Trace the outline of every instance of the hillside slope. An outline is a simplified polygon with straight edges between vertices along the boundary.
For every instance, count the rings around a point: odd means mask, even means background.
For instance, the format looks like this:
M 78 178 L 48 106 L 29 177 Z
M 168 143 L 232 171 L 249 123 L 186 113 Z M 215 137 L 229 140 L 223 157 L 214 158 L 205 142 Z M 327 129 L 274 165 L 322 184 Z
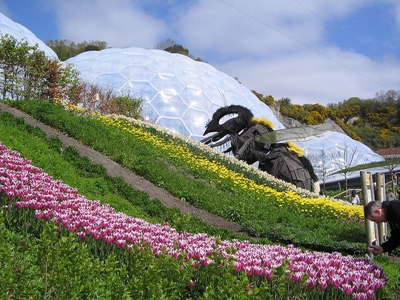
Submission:
M 30 116 L 16 109 L 10 107 L 4 104 L 0 103 L 0 111 L 7 112 L 24 119 L 26 123 L 39 128 L 45 132 L 49 137 L 54 136 L 58 137 L 64 145 L 74 147 L 79 151 L 81 155 L 89 158 L 93 163 L 102 165 L 106 168 L 108 175 L 115 177 L 121 177 L 127 183 L 136 189 L 145 192 L 153 199 L 157 199 L 163 203 L 166 207 L 179 209 L 182 213 L 187 214 L 187 213 L 200 219 L 212 226 L 216 228 L 225 228 L 235 233 L 241 234 L 245 234 L 239 225 L 225 220 L 220 217 L 205 211 L 199 209 L 173 196 L 166 190 L 153 184 L 147 180 L 118 164 L 112 160 L 98 152 L 82 144 L 71 138 L 66 136 L 59 131 L 52 128 L 44 124 Z

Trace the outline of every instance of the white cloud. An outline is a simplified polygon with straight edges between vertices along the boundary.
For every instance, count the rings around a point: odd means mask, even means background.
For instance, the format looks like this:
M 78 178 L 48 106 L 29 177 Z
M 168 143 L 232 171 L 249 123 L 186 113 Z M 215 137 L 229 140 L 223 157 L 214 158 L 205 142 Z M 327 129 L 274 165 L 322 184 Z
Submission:
M 321 37 L 323 28 L 319 21 L 306 19 L 303 13 L 295 13 L 290 8 L 294 6 L 277 5 L 271 7 L 271 2 L 257 1 L 248 2 L 238 1 L 228 1 L 232 6 L 219 1 L 203 0 L 193 7 L 179 20 L 178 24 L 184 41 L 192 48 L 207 52 L 213 51 L 220 55 L 231 57 L 246 55 L 262 56 L 278 52 L 296 49 L 300 45 L 294 40 L 299 40 L 306 44 L 315 44 Z
M 60 35 L 64 38 L 76 42 L 88 41 L 95 40 L 106 41 L 109 47 L 121 47 L 136 46 L 146 48 L 152 48 L 160 39 L 165 33 L 167 29 L 165 23 L 143 12 L 139 6 L 135 4 L 135 1 L 123 0 L 116 1 L 100 0 L 88 0 L 84 1 L 76 0 L 71 0 L 67 1 L 57 1 L 56 11 L 58 18 L 58 23 Z
M 330 48 L 325 51 L 329 54 L 330 58 L 315 54 L 311 51 L 304 51 L 299 54 L 275 56 L 271 59 L 245 59 L 223 63 L 215 63 L 216 67 L 232 76 L 237 76 L 243 85 L 265 95 L 272 95 L 276 100 L 285 97 L 291 98 L 293 104 L 311 104 L 318 103 L 324 105 L 335 103 L 354 97 L 359 97 L 363 99 L 373 98 L 378 91 L 392 89 L 398 85 L 397 81 L 400 65 L 397 61 L 397 69 L 391 65 L 380 62 L 375 62 L 364 56 L 354 53 L 342 52 L 337 49 Z
M 350 16 L 359 10 L 373 5 L 382 4 L 382 0 L 366 0 L 328 1 L 312 0 L 272 1 L 254 0 L 250 1 L 232 0 L 189 0 L 183 1 L 173 0 L 155 0 L 150 3 L 146 0 L 91 0 L 81 1 L 77 0 L 61 1 L 47 0 L 49 4 L 54 6 L 58 19 L 57 23 L 61 37 L 76 42 L 95 40 L 107 41 L 109 47 L 125 47 L 132 46 L 151 48 L 169 37 L 189 49 L 191 53 L 241 81 L 246 87 L 266 95 L 271 94 L 277 99 L 284 97 L 290 97 L 293 103 L 335 103 L 351 97 L 372 98 L 379 90 L 400 89 L 397 81 L 400 62 L 394 55 L 390 57 L 391 61 L 375 61 L 366 56 L 328 40 L 327 29 L 332 23 Z M 400 5 L 398 0 L 384 0 L 393 7 L 391 18 L 397 17 L 400 31 Z
M 387 0 L 392 3 L 394 7 L 394 13 L 397 26 L 397 28 L 400 32 L 400 2 L 397 0 Z

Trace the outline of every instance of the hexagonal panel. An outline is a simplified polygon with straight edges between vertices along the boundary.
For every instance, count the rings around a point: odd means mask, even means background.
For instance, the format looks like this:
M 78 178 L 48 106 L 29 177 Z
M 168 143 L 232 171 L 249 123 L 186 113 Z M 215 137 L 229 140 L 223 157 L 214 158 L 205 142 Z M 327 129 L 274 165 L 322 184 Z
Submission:
M 154 86 L 154 87 L 157 91 L 162 92 L 174 93 L 179 94 L 180 92 L 184 87 L 184 86 L 180 80 L 174 75 L 170 74 L 157 74 L 148 81 Z
M 204 125 L 209 119 L 210 118 L 208 114 L 203 110 L 201 110 L 189 108 L 185 113 L 182 118 L 182 120 L 190 133 L 190 135 L 203 136 L 204 130 L 205 130 Z
M 151 102 L 152 105 L 161 117 L 165 116 L 167 117 L 182 118 L 187 109 L 187 105 L 181 99 L 178 94 L 166 92 L 159 92 L 153 99 Z
M 118 60 L 110 59 L 112 60 L 108 60 L 102 61 L 104 60 L 100 60 L 95 64 L 87 64 L 87 66 L 85 66 L 91 70 L 91 72 L 101 74 L 105 73 L 104 70 L 105 70 L 109 71 L 106 73 L 119 73 L 124 66 L 119 60 Z
M 126 78 L 126 80 L 132 81 L 133 80 L 148 81 L 152 78 L 158 74 L 155 72 L 145 67 L 137 65 L 125 65 L 123 69 L 119 73 Z
M 185 87 L 180 93 L 180 95 L 183 100 L 187 105 L 189 108 L 193 108 L 201 110 L 204 110 L 204 108 L 210 106 L 211 102 L 203 91 L 199 89 L 189 87 Z
M 160 116 L 153 106 L 152 107 L 151 103 L 144 103 L 142 108 L 143 108 L 142 112 L 142 116 L 144 120 L 151 123 L 156 124 L 160 117 Z M 169 127 L 164 127 L 167 128 Z
M 122 86 L 121 91 L 125 94 L 130 94 L 130 95 L 134 94 L 136 98 L 140 98 L 142 99 L 144 103 L 149 102 L 153 99 L 157 92 L 153 86 L 147 81 L 137 81 L 131 80 L 133 81 L 127 81 L 123 87 Z
M 95 83 L 107 89 L 111 89 L 116 90 L 120 89 L 126 82 L 126 79 L 118 73 L 103 73 L 99 75 L 94 79 Z
M 167 128 L 173 132 L 179 134 L 181 134 L 181 132 L 185 132 L 184 136 L 189 136 L 190 134 L 181 119 L 162 117 L 157 121 L 157 123 L 156 124 L 164 128 Z

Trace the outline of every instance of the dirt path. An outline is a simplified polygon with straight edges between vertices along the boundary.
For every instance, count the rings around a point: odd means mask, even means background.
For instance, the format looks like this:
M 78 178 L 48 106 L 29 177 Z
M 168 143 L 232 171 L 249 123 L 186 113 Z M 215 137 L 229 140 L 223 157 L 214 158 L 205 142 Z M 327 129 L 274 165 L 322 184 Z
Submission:
M 123 178 L 126 182 L 138 190 L 146 192 L 151 198 L 160 200 L 166 207 L 173 208 L 177 208 L 183 213 L 188 213 L 193 216 L 200 218 L 208 224 L 217 228 L 225 228 L 236 233 L 245 235 L 245 233 L 241 232 L 241 226 L 223 219 L 220 217 L 205 211 L 199 209 L 175 197 L 165 190 L 155 185 L 127 169 L 124 168 L 112 160 L 98 152 L 82 144 L 71 138 L 66 136 L 59 131 L 52 128 L 42 123 L 28 115 L 18 110 L 1 103 L 0 104 L 0 111 L 5 111 L 10 113 L 17 117 L 23 117 L 28 124 L 41 128 L 48 136 L 56 136 L 67 146 L 73 146 L 84 156 L 88 157 L 93 162 L 104 166 L 110 176 Z

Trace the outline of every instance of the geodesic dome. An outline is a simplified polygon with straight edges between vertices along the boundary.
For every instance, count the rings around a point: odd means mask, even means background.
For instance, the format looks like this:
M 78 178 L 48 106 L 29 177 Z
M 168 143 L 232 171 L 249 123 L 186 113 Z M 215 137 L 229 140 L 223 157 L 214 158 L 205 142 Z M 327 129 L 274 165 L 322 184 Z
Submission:
M 309 159 L 313 166 L 316 174 L 321 180 L 322 174 L 321 170 L 324 170 L 328 174 L 334 173 L 349 166 L 353 166 L 375 162 L 380 162 L 385 160 L 384 158 L 362 143 L 351 138 L 345 134 L 332 131 L 328 131 L 319 135 L 311 136 L 295 142 L 299 146 L 304 149 L 306 157 Z
M 129 48 L 123 49 L 112 48 L 99 51 L 85 52 L 67 60 L 66 64 L 72 64 L 84 80 L 112 90 L 117 94 L 130 96 L 143 99 L 143 119 L 179 134 L 198 140 L 202 139 L 206 124 L 211 118 L 213 113 L 220 107 L 232 104 L 240 104 L 257 113 L 257 117 L 264 117 L 274 123 L 277 129 L 284 129 L 283 123 L 279 122 L 270 108 L 259 100 L 253 93 L 234 79 L 206 63 L 196 61 L 184 55 L 174 54 L 160 50 L 148 50 L 140 48 Z
M 46 56 L 52 59 L 58 59 L 58 58 L 55 52 L 42 41 L 35 36 L 32 32 L 25 27 L 13 21 L 0 12 L 0 35 L 4 36 L 8 34 L 12 36 L 19 41 L 26 41 L 29 45 L 33 46 L 38 45 L 38 49 L 44 52 Z

